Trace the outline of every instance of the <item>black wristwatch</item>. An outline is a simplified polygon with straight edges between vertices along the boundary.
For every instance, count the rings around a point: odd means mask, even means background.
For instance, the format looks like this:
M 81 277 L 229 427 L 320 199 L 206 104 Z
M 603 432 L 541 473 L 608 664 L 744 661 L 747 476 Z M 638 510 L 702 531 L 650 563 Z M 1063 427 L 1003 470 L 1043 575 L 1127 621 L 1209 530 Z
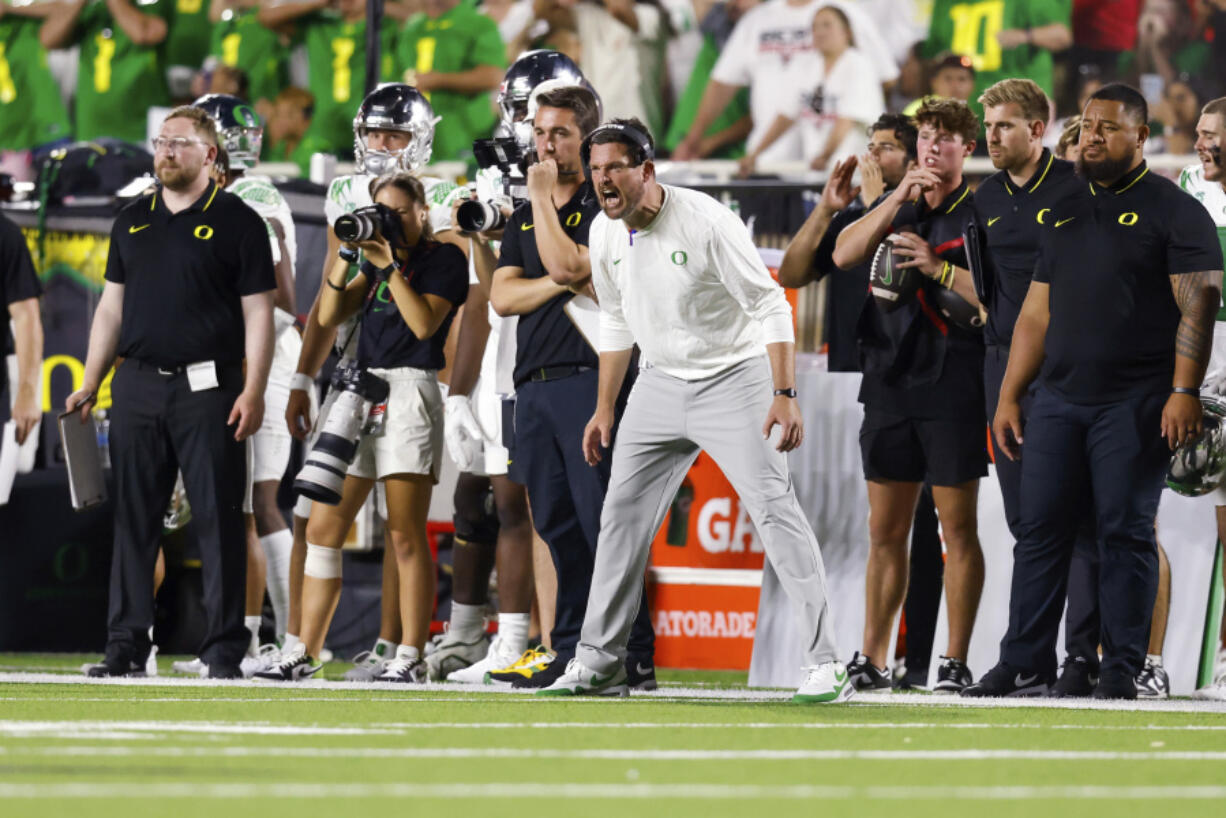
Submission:
M 794 388 L 787 388 L 785 389 L 774 389 L 773 395 L 777 397 L 782 396 L 794 399 L 797 398 L 797 390 Z
M 341 247 L 338 251 L 338 257 L 350 264 L 354 264 L 358 261 L 359 255 L 358 251 L 354 249 L 346 247 Z

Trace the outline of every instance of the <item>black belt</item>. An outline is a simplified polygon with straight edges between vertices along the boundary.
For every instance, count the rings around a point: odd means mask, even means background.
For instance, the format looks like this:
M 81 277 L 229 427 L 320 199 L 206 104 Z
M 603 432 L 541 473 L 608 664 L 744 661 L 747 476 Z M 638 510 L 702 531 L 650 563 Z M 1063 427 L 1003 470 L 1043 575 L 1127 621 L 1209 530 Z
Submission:
M 572 376 L 593 369 L 593 367 L 580 365 L 561 365 L 563 366 L 543 367 L 531 370 L 526 380 L 533 382 L 544 382 Z

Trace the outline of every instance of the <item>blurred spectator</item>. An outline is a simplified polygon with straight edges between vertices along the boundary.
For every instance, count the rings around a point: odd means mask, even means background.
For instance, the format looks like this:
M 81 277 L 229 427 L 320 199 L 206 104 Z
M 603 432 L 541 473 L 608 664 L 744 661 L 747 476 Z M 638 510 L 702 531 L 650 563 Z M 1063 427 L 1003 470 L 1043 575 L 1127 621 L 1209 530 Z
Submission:
M 1208 55 L 1207 48 L 1199 41 L 1197 21 L 1185 0 L 1144 0 L 1138 22 L 1138 33 L 1136 47 L 1136 71 L 1140 76 L 1139 87 L 1151 106 L 1160 104 L 1164 85 L 1174 80 L 1179 71 L 1191 71 L 1202 65 Z
M 280 92 L 271 106 L 270 115 L 266 118 L 265 135 L 261 160 L 279 162 L 291 161 L 297 163 L 305 174 L 309 169 L 310 152 L 308 143 L 303 142 L 312 118 L 314 98 L 307 90 L 291 85 Z
M 241 69 L 248 78 L 248 96 L 241 97 L 251 101 L 261 117 L 267 120 L 269 107 L 278 94 L 288 83 L 286 68 L 289 61 L 289 52 L 281 36 L 260 24 L 258 18 L 259 0 L 211 0 L 210 17 L 214 23 L 209 53 L 221 64 Z
M 1108 82 L 1119 80 L 1124 70 L 1121 60 L 1126 53 L 1130 53 L 1137 43 L 1138 23 L 1142 0 L 1073 0 L 1073 15 L 1072 20 L 1073 44 L 1067 54 L 1067 70 L 1063 99 L 1059 101 L 1062 110 L 1068 107 L 1076 96 L 1079 77 L 1090 67 Z
M 1213 83 L 1209 94 L 1214 97 L 1226 94 L 1226 0 L 1205 0 L 1204 7 L 1207 16 L 1205 21 L 1207 29 L 1213 33 L 1211 44 L 1211 60 L 1209 69 L 1202 74 Z
M 189 101 L 192 97 L 191 83 L 194 75 L 208 54 L 212 33 L 209 0 L 174 0 L 173 11 L 168 20 L 168 30 L 164 47 L 167 64 L 167 80 L 171 97 L 176 101 Z
M 1080 156 L 1079 138 L 1080 134 L 1081 115 L 1077 114 L 1067 119 L 1059 135 L 1054 152 L 1057 158 L 1076 163 Z
M 548 49 L 562 52 L 578 65 L 583 55 L 573 8 L 573 2 L 560 2 L 556 0 L 524 0 L 531 4 L 531 20 L 507 46 L 508 60 L 513 60 L 525 52 L 537 49 Z
M 74 108 L 74 134 L 79 141 L 108 136 L 144 145 L 147 137 L 146 113 L 150 107 L 169 105 L 170 99 L 166 83 L 161 44 L 167 38 L 168 22 L 173 13 L 170 0 L 144 0 L 137 9 L 129 0 L 105 0 L 98 2 L 75 1 L 62 5 L 44 21 L 40 33 L 43 46 L 49 50 L 80 44 L 78 76 Z
M 989 3 L 958 0 L 935 0 L 929 33 L 922 52 L 925 59 L 932 59 L 946 51 L 970 57 L 975 71 L 975 85 L 968 102 L 981 122 L 984 112 L 976 100 L 983 91 L 1000 80 L 1012 77 L 1024 77 L 1034 80 L 1050 97 L 1053 93 L 1053 54 L 1067 49 L 1072 44 L 1071 21 L 1071 0 L 998 0 Z
M 741 160 L 742 173 L 750 172 L 759 156 L 794 125 L 800 133 L 803 158 L 811 158 L 811 167 L 820 170 L 864 151 L 867 145 L 867 127 L 885 110 L 882 90 L 869 60 L 854 47 L 850 24 L 844 12 L 837 7 L 829 6 L 821 9 L 814 17 L 812 29 L 815 51 L 796 56 L 794 68 L 799 77 L 818 78 L 818 84 L 796 94 L 792 101 L 786 104 L 753 150 Z
M 366 12 L 365 0 L 285 0 L 278 5 L 263 5 L 258 12 L 259 23 L 275 31 L 291 36 L 291 44 L 305 44 L 309 65 L 308 84 L 315 101 L 311 125 L 299 149 L 333 154 L 347 159 L 353 156 L 353 116 L 365 92 L 365 58 Z M 381 29 L 381 81 L 397 80 L 395 68 L 396 24 L 393 18 L 384 17 Z
M 496 23 L 461 0 L 424 0 L 424 12 L 410 19 L 399 38 L 398 63 L 405 69 L 404 82 L 417 87 L 427 98 L 436 115 L 441 118 L 434 130 L 433 160 L 471 160 L 473 139 L 489 137 L 497 121 L 490 94 L 499 87 L 506 64 L 506 52 Z
M 1199 119 L 1203 99 L 1193 80 L 1182 74 L 1166 84 L 1161 101 L 1152 114 L 1153 118 L 1162 124 L 1161 136 L 1152 136 L 1146 146 L 1147 152 L 1155 153 L 1188 154 L 1193 152 L 1193 147 L 1197 139 L 1196 126 Z
M 68 114 L 47 63 L 47 55 L 39 39 L 41 20 L 59 7 L 47 3 L 13 6 L 0 2 L 0 154 L 18 152 L 24 155 L 6 158 L 5 167 L 21 180 L 27 180 L 30 174 L 28 150 L 69 137 L 70 132 Z
M 665 98 L 666 125 L 674 108 L 684 93 L 703 44 L 703 37 L 699 27 L 699 18 L 693 0 L 658 0 L 667 25 L 664 58 L 666 71 Z M 666 130 L 662 127 L 653 132 L 662 135 Z M 704 9 L 709 3 L 703 3 Z
M 930 96 L 957 99 L 968 103 L 975 86 L 975 72 L 971 58 L 964 55 L 945 53 L 934 59 L 928 69 L 928 81 L 926 90 L 921 98 L 914 100 L 904 109 L 904 113 L 911 115 L 920 107 L 924 98 Z
M 714 4 L 701 21 L 703 42 L 683 93 L 679 98 L 664 141 L 665 147 L 672 153 L 689 132 L 711 73 L 735 25 L 744 13 L 758 5 L 761 0 L 730 0 Z M 703 132 L 698 148 L 698 155 L 720 158 L 736 158 L 744 153 L 744 138 L 750 133 L 752 122 L 749 116 L 749 89 L 738 88 L 723 109 Z
M 478 10 L 497 24 L 503 42 L 509 45 L 517 40 L 534 20 L 532 4 L 531 0 L 484 0 Z M 506 56 L 509 65 L 519 56 L 508 49 Z

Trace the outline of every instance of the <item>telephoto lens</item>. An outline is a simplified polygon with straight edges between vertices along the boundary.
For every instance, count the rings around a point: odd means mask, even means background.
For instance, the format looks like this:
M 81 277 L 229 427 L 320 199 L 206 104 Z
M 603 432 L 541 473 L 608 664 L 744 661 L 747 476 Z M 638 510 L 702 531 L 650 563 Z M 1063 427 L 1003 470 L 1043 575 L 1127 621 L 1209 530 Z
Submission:
M 460 204 L 457 210 L 456 219 L 460 228 L 467 232 L 481 232 L 500 229 L 505 226 L 507 219 L 497 203 L 492 201 L 469 200 Z
M 337 396 L 328 410 L 318 437 L 294 483 L 294 490 L 310 499 L 335 506 L 340 502 L 346 473 L 355 456 L 362 431 L 372 407 L 387 400 L 390 389 L 387 381 L 362 369 L 337 367 L 332 379 L 332 386 L 337 392 Z
M 353 243 L 370 240 L 376 234 L 379 224 L 379 219 L 364 208 L 350 213 L 344 214 L 337 218 L 334 224 L 334 232 L 340 241 Z

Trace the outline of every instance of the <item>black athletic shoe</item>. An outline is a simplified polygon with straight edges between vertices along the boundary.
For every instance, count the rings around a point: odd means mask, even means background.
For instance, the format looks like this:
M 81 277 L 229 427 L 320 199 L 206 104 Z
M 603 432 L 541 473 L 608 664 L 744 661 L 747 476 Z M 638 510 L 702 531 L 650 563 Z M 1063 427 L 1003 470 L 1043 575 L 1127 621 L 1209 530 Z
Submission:
M 974 698 L 989 697 L 1026 697 L 1043 696 L 1047 694 L 1049 685 L 1041 674 L 1024 671 L 1001 662 L 986 673 L 978 682 L 969 685 L 960 691 L 961 696 Z
M 855 690 L 862 693 L 889 693 L 892 689 L 892 682 L 888 671 L 876 668 L 863 654 L 856 652 L 846 667 L 846 671 Z
M 933 687 L 933 693 L 957 694 L 973 683 L 973 675 L 964 662 L 955 658 L 942 656 L 940 665 L 938 669 L 936 682 Z
M 1101 673 L 1099 680 L 1092 693 L 1092 698 L 1096 699 L 1119 700 L 1134 700 L 1138 697 L 1135 677 L 1123 671 L 1106 670 Z
M 116 656 L 107 656 L 102 662 L 88 665 L 83 668 L 86 676 L 90 678 L 142 678 L 146 676 L 145 663 L 138 663 L 130 659 Z
M 208 674 L 207 678 L 214 679 L 232 680 L 245 678 L 243 673 L 239 665 L 230 665 L 208 664 Z
M 557 655 L 553 660 L 539 670 L 526 676 L 518 675 L 510 680 L 512 689 L 539 689 L 551 686 L 565 671 L 567 663 L 574 655 L 566 656 Z
M 654 666 L 654 662 L 649 658 L 645 661 L 640 658 L 628 656 L 625 661 L 625 668 L 627 675 L 627 684 L 630 691 L 652 691 L 658 688 Z
M 1062 664 L 1060 674 L 1056 682 L 1052 685 L 1048 695 L 1053 698 L 1080 698 L 1089 697 L 1098 681 L 1097 669 L 1093 667 L 1087 658 L 1080 656 L 1068 656 Z

